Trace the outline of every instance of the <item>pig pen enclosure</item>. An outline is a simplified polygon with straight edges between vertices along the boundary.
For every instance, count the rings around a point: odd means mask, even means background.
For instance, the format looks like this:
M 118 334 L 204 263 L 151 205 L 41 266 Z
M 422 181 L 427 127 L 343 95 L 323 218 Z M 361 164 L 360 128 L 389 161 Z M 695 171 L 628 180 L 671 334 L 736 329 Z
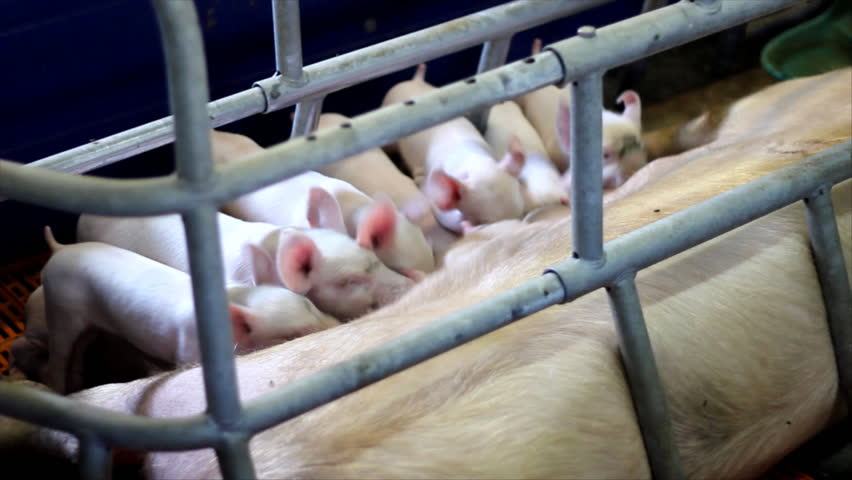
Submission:
M 606 8 L 607 0 L 510 2 L 419 30 L 303 67 L 299 1 L 272 0 L 276 75 L 258 81 L 250 88 L 209 103 L 208 75 L 200 25 L 213 23 L 209 11 L 197 12 L 195 2 L 153 0 L 167 66 L 169 103 L 172 115 L 24 165 L 0 162 L 0 196 L 64 212 L 131 216 L 180 213 L 186 226 L 208 413 L 170 422 L 114 415 L 54 395 L 0 382 L 0 413 L 76 434 L 80 441 L 79 467 L 83 478 L 109 477 L 112 447 L 146 450 L 180 450 L 214 447 L 225 478 L 253 478 L 255 474 L 247 443 L 252 435 L 545 308 L 605 287 L 611 298 L 623 361 L 653 477 L 680 479 L 683 475 L 634 280 L 637 271 L 804 198 L 812 243 L 836 356 L 842 394 L 852 400 L 852 336 L 849 319 L 852 301 L 829 193 L 832 185 L 849 178 L 850 141 L 612 241 L 603 244 L 600 123 L 604 71 L 790 7 L 802 1 L 685 0 L 663 7 L 664 2 L 633 2 L 605 27 L 567 31 L 536 54 L 504 65 L 511 48 L 527 51 L 514 34 L 596 7 Z M 537 279 L 366 352 L 242 405 L 237 395 L 235 363 L 225 301 L 216 212 L 222 202 L 307 170 L 319 167 L 465 114 L 481 126 L 490 106 L 551 84 L 571 86 L 572 166 L 572 252 Z M 312 132 L 327 95 L 471 47 L 483 45 L 476 73 L 404 104 L 392 105 L 356 116 L 344 126 Z M 295 104 L 291 138 L 256 155 L 241 166 L 212 166 L 208 129 L 262 113 L 273 119 Z M 173 142 L 176 174 L 145 179 L 117 180 L 77 175 Z M 27 293 L 35 287 L 42 256 L 7 269 L 20 286 L 6 293 L 0 314 L 19 319 Z M 6 336 L 18 335 L 21 325 L 10 320 Z M 375 20 L 364 28 L 376 30 Z

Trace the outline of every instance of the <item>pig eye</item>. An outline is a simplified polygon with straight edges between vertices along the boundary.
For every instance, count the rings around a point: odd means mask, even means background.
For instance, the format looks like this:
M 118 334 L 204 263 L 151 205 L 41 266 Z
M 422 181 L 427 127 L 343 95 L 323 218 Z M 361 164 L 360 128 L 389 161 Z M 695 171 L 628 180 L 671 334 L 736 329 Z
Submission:
M 609 152 L 605 152 L 603 155 L 603 157 L 605 160 L 609 160 L 611 158 L 611 154 Z

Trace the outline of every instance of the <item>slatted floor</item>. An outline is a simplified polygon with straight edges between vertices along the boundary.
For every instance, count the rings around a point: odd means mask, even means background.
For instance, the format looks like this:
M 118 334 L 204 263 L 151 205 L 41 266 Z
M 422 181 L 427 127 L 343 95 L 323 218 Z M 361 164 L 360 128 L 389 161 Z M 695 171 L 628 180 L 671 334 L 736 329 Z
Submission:
M 8 265 L 0 266 L 0 375 L 8 375 L 10 367 L 10 361 L 9 346 L 14 339 L 22 334 L 24 329 L 24 307 L 29 296 L 40 284 L 40 271 L 49 257 L 46 252 Z

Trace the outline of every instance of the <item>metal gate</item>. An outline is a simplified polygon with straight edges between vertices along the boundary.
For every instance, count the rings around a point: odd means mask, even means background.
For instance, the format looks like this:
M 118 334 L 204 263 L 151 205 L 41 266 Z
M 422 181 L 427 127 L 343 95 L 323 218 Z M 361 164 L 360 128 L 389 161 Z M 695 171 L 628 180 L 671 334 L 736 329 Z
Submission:
M 848 163 L 852 140 L 604 244 L 602 240 L 601 140 L 601 80 L 604 71 L 793 5 L 796 1 L 685 0 L 597 30 L 583 26 L 578 35 L 550 45 L 538 54 L 504 66 L 510 34 L 603 3 L 608 0 L 516 1 L 302 68 L 297 0 L 273 0 L 277 73 L 245 91 L 208 104 L 206 69 L 197 15 L 193 2 L 154 0 L 164 46 L 172 116 L 23 166 L 0 160 L 0 195 L 58 210 L 113 215 L 181 214 L 186 230 L 208 413 L 172 420 L 123 415 L 15 385 L 0 383 L 0 413 L 75 434 L 80 441 L 80 467 L 85 478 L 109 477 L 111 446 L 154 451 L 214 447 L 225 478 L 254 478 L 247 440 L 254 434 L 547 307 L 605 287 L 610 295 L 624 366 L 654 478 L 681 478 L 681 467 L 634 280 L 637 271 L 803 198 L 838 366 L 842 394 L 852 400 L 852 327 L 848 319 L 852 300 L 829 193 L 831 186 L 852 176 Z M 548 269 L 542 276 L 242 405 L 238 398 L 216 216 L 220 203 L 309 169 L 314 169 L 471 112 L 481 121 L 490 106 L 550 84 L 571 85 L 572 176 L 572 256 Z M 360 115 L 341 127 L 310 134 L 326 93 L 485 42 L 478 74 L 409 101 Z M 212 166 L 208 129 L 255 114 L 281 109 L 298 102 L 292 138 L 237 165 Z M 149 179 L 113 180 L 72 175 L 128 157 L 175 140 L 176 175 Z

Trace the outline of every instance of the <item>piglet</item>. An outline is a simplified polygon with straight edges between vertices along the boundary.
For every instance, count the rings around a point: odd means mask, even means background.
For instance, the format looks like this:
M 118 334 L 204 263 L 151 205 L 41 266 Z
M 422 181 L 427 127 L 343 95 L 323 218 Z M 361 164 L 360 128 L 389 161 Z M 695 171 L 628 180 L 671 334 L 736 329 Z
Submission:
M 286 227 L 298 227 L 329 228 L 351 236 L 362 246 L 375 251 L 377 256 L 389 267 L 412 278 L 419 278 L 425 273 L 435 269 L 433 253 L 421 229 L 398 211 L 392 201 L 384 196 L 377 196 L 374 200 L 347 182 L 312 171 L 308 171 L 301 174 L 242 196 L 223 205 L 224 212 L 247 221 L 264 222 Z M 247 155 L 264 150 L 248 137 L 214 130 L 211 135 L 214 160 L 218 163 L 238 163 Z
M 382 149 L 374 148 L 328 165 L 319 170 L 320 173 L 345 181 L 374 199 L 381 194 L 387 195 L 405 217 L 420 227 L 433 251 L 437 261 L 459 236 L 443 227 L 437 220 L 429 201 L 416 185 L 412 178 L 402 173 Z M 347 117 L 334 113 L 323 113 L 319 119 L 318 129 L 332 128 L 350 121 Z
M 413 285 L 412 280 L 387 268 L 372 251 L 361 247 L 347 235 L 328 229 L 283 228 L 262 222 L 247 222 L 219 213 L 218 218 L 226 283 L 248 285 L 272 284 L 284 286 L 309 298 L 321 310 L 341 320 L 354 318 L 393 301 Z M 189 272 L 183 223 L 177 215 L 115 218 L 83 214 L 78 223 L 77 235 L 79 241 L 100 241 L 130 250 L 185 272 Z
M 414 176 L 415 181 L 430 200 L 440 223 L 451 230 L 461 233 L 463 221 L 473 225 L 490 223 L 509 218 L 518 218 L 523 214 L 524 204 L 518 177 L 524 164 L 524 156 L 518 152 L 507 153 L 499 162 L 495 161 L 491 149 L 471 122 L 460 117 L 401 139 L 397 144 L 401 154 Z M 399 83 L 389 90 L 383 101 L 383 105 L 400 103 L 413 97 L 435 91 L 434 87 L 425 82 L 425 64 L 420 64 L 412 80 Z
M 200 361 L 191 280 L 187 274 L 127 250 L 98 242 L 88 242 L 71 245 L 62 245 L 55 241 L 48 226 L 45 230 L 46 239 L 54 253 L 42 272 L 45 322 L 48 332 L 48 386 L 63 394 L 75 383 L 70 375 L 79 376 L 70 363 L 73 351 L 83 333 L 90 328 L 97 328 L 122 336 L 147 354 L 162 360 L 180 364 Z M 228 290 L 229 308 L 237 351 L 244 351 L 265 347 L 337 325 L 336 320 L 322 313 L 305 297 L 279 286 L 233 286 Z
M 552 205 L 566 205 L 568 201 L 559 173 L 551 161 L 546 148 L 538 133 L 514 101 L 507 101 L 491 107 L 485 133 L 485 138 L 497 156 L 502 157 L 508 152 L 520 152 L 525 158 L 525 162 L 519 174 L 519 178 L 524 196 L 525 214 L 537 208 Z
M 602 119 L 603 182 L 606 189 L 616 188 L 647 163 L 647 157 L 643 147 L 641 132 L 641 101 L 639 95 L 630 89 L 618 96 L 617 103 L 626 105 L 624 111 L 620 114 L 603 109 Z M 560 89 L 554 86 L 547 86 L 524 95 L 516 99 L 524 113 L 541 137 L 551 159 L 560 171 L 565 172 L 563 183 L 567 192 L 570 187 L 570 94 L 568 88 Z M 532 54 L 538 53 L 541 48 L 541 41 L 536 39 L 533 45 Z

